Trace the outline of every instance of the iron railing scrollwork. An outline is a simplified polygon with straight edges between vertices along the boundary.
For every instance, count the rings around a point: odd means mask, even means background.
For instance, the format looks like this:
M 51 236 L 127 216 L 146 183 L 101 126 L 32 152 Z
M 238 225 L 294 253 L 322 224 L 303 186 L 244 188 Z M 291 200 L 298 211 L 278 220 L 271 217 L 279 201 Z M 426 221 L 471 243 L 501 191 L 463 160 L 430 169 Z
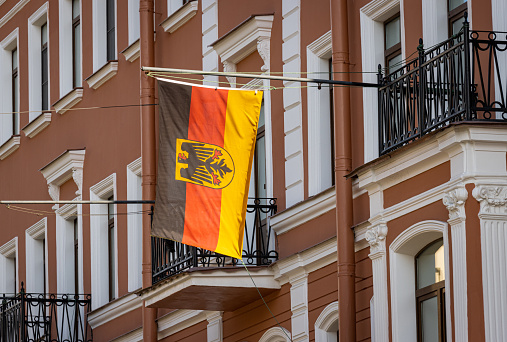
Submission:
M 43 342 L 61 342 L 65 341 L 74 342 L 86 342 L 93 341 L 92 332 L 86 317 L 91 308 L 91 295 L 66 295 L 25 293 L 22 287 L 20 294 L 10 295 L 3 294 L 1 298 L 0 311 L 0 342 Z
M 239 261 L 236 259 L 212 252 L 207 250 L 186 245 L 181 243 L 159 238 L 152 237 L 152 276 L 153 284 L 179 273 L 185 270 L 196 267 L 232 267 L 237 265 Z M 245 264 L 262 266 L 270 264 L 278 259 L 278 254 L 275 249 L 275 237 L 268 222 L 268 217 L 276 214 L 276 199 L 270 198 L 257 198 L 248 200 L 244 236 L 242 259 Z
M 420 39 L 418 50 L 418 56 L 390 74 L 384 76 L 379 66 L 378 80 L 379 86 L 378 99 L 379 121 L 379 149 L 380 155 L 390 152 L 437 129 L 441 128 L 453 122 L 478 120 L 501 121 L 507 120 L 506 92 L 507 64 L 507 33 L 484 31 L 471 31 L 465 15 L 463 28 L 460 32 L 447 40 L 425 51 Z

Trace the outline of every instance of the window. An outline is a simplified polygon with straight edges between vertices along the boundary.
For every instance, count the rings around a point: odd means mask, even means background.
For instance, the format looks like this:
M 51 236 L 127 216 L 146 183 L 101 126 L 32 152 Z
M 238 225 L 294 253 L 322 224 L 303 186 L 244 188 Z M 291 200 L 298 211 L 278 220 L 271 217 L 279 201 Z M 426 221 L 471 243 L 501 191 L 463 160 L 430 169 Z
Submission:
M 80 14 L 80 0 L 72 0 L 72 62 L 73 88 L 80 87 L 82 86 L 81 65 L 81 37 Z
M 13 114 L 12 127 L 13 135 L 19 135 L 19 86 L 18 63 L 18 52 L 17 48 L 14 48 L 11 53 L 11 64 L 12 68 L 11 72 L 12 78 L 11 76 L 12 84 L 11 92 L 12 100 L 12 110 Z
M 114 0 L 107 0 L 107 4 L 106 11 L 107 11 L 106 18 L 107 44 L 106 42 L 107 50 L 107 61 L 111 61 L 116 59 L 115 38 L 115 7 Z
M 384 40 L 385 46 L 384 50 L 385 66 L 389 73 L 400 67 L 400 63 L 402 62 L 401 45 L 400 17 L 398 13 L 396 16 L 390 19 L 384 23 Z
M 75 294 L 79 294 L 79 274 L 78 270 L 79 270 L 78 264 L 79 256 L 79 239 L 78 222 L 77 217 L 73 219 L 74 245 L 74 249 L 73 247 L 74 253 L 74 292 Z
M 49 79 L 48 56 L 48 38 L 47 23 L 41 26 L 41 72 L 42 80 L 41 84 L 42 102 L 42 110 L 45 111 L 49 109 Z
M 114 228 L 115 224 L 114 219 L 114 204 L 110 203 L 108 205 L 108 262 L 109 284 L 109 302 L 115 298 L 115 287 L 116 283 L 115 278 L 115 233 Z M 109 202 L 114 200 L 113 196 L 108 197 Z
M 443 240 L 441 239 L 431 243 L 426 247 L 415 257 L 416 269 L 416 294 L 418 337 L 418 342 L 429 342 L 437 341 L 441 342 L 446 341 L 445 324 L 446 320 L 445 313 L 445 269 Z
M 0 293 L 7 293 L 12 294 L 17 292 L 17 283 L 18 285 L 17 276 L 17 237 L 0 247 L 0 274 L 2 274 L 2 277 L 0 277 Z
M 448 0 L 448 19 L 449 37 L 459 32 L 462 28 L 464 19 L 463 18 L 464 13 L 467 9 L 467 0 Z
M 47 218 L 44 218 L 33 225 L 26 230 L 25 241 L 26 247 L 25 251 L 26 255 L 26 279 L 25 288 L 27 292 L 38 293 L 47 293 L 46 258 L 46 236 Z
M 255 190 L 255 198 L 267 198 L 266 185 L 266 160 L 265 137 L 265 125 L 264 104 L 264 100 L 262 100 L 260 113 L 259 118 L 257 134 L 255 150 L 254 155 L 254 162 Z

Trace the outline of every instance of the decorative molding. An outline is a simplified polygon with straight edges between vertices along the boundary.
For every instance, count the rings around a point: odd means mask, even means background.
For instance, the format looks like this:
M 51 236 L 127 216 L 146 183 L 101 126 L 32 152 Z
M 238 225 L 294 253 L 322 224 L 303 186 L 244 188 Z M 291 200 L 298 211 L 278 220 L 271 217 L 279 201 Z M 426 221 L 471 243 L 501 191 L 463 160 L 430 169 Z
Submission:
M 60 216 L 64 219 L 67 220 L 71 218 L 76 216 L 78 213 L 78 204 L 76 203 L 68 203 L 59 208 L 56 208 L 55 213 Z M 76 197 L 71 201 L 77 201 L 82 200 L 80 196 Z
M 16 257 L 18 237 L 15 237 L 0 247 L 0 255 L 2 255 L 5 257 Z
M 107 63 L 87 78 L 85 80 L 92 89 L 97 89 L 106 82 L 118 73 L 118 61 L 108 61 Z
M 198 6 L 198 1 L 190 1 L 180 8 L 161 23 L 160 25 L 164 30 L 166 32 L 172 33 L 182 26 L 197 14 Z
M 140 327 L 121 336 L 110 341 L 115 342 L 142 342 L 143 340 L 143 331 L 142 327 Z
M 399 11 L 400 0 L 376 0 L 370 2 L 366 5 L 360 9 L 364 14 L 376 21 L 382 21 L 386 20 L 395 13 Z
M 44 217 L 44 218 L 40 220 L 26 230 L 26 234 L 30 236 L 32 238 L 36 240 L 44 239 L 45 235 L 45 231 L 47 224 L 47 217 Z
M 264 63 L 265 64 L 261 67 L 261 71 L 266 72 L 270 70 L 270 39 L 266 38 L 260 38 L 257 42 L 257 50 Z
M 68 150 L 59 156 L 42 168 L 40 170 L 47 182 L 49 195 L 55 201 L 59 200 L 60 191 L 59 187 L 67 181 L 72 178 L 78 187 L 78 191 L 76 191 L 76 195 L 81 195 L 82 186 L 83 170 L 85 154 L 85 149 L 81 149 L 77 150 Z M 57 209 L 59 205 L 55 204 L 52 209 Z
M 270 218 L 270 224 L 277 235 L 283 234 L 332 210 L 336 209 L 336 195 L 334 187 L 323 192 L 279 213 Z
M 315 330 L 315 342 L 328 342 L 329 340 L 328 335 L 332 334 L 336 334 L 337 329 L 333 329 L 333 325 L 338 325 L 339 313 L 339 309 L 338 302 L 336 301 L 331 303 L 324 308 L 315 322 L 314 328 Z
M 137 176 L 141 176 L 142 168 L 142 158 L 140 157 L 127 165 L 127 168 L 131 171 Z
M 291 334 L 287 329 L 278 327 L 273 327 L 266 331 L 259 340 L 259 342 L 291 342 Z
M 116 177 L 116 173 L 113 173 L 101 181 L 94 185 L 90 187 L 90 191 L 94 193 L 97 197 L 102 198 L 106 197 L 114 188 Z
M 135 294 L 131 293 L 120 298 L 105 305 L 98 309 L 93 311 L 88 314 L 88 321 L 93 329 L 110 322 L 121 316 L 126 314 L 134 310 L 141 309 L 142 307 L 142 301 L 140 297 Z
M 130 62 L 134 62 L 136 60 L 140 57 L 140 40 L 138 39 L 121 52 L 124 56 L 126 60 Z
M 208 321 L 207 330 L 207 342 L 223 342 L 223 312 L 219 311 L 211 312 L 207 312 L 206 316 Z
M 37 117 L 24 127 L 23 126 L 22 130 L 27 137 L 32 138 L 34 137 L 43 130 L 49 125 L 51 121 L 51 117 L 52 113 L 49 111 L 47 112 L 43 112 L 39 115 Z
M 475 187 L 472 193 L 473 197 L 480 203 L 480 215 L 490 214 L 500 214 L 507 215 L 507 186 L 486 186 L 480 185 Z
M 291 319 L 292 341 L 308 341 L 309 337 L 309 325 L 308 294 L 308 274 L 303 270 L 298 274 L 293 276 L 289 280 L 291 286 L 290 288 L 291 310 L 292 314 Z
M 461 187 L 450 191 L 444 195 L 443 199 L 443 203 L 449 211 L 449 222 L 458 219 L 465 220 L 466 216 L 464 205 L 466 200 L 468 197 L 468 193 L 465 187 Z
M 271 31 L 274 15 L 257 15 L 252 16 L 228 33 L 211 44 L 213 48 L 221 58 L 222 62 L 227 61 L 236 64 L 256 50 L 261 49 L 259 53 L 264 62 L 263 71 L 269 70 L 269 61 L 263 58 L 269 58 L 269 42 L 271 35 Z
M 223 68 L 224 72 L 229 73 L 235 73 L 237 69 L 235 64 L 229 61 L 224 61 L 223 64 Z M 236 87 L 236 77 L 234 76 L 226 76 L 227 79 L 231 87 L 234 88 Z
M 6 158 L 18 149 L 20 144 L 20 136 L 18 135 L 12 135 L 10 139 L 0 146 L 0 160 L 4 160 Z
M 55 109 L 56 113 L 63 114 L 82 100 L 83 96 L 83 88 L 79 87 L 80 88 L 75 88 L 52 105 Z
M 7 13 L 7 14 L 3 16 L 0 20 L 0 28 L 2 27 L 14 17 L 30 0 L 19 0 Z
M 165 338 L 201 322 L 206 321 L 207 317 L 206 311 L 200 310 L 176 310 L 166 315 L 161 317 L 157 320 L 158 326 L 158 340 Z
M 368 229 L 365 235 L 365 240 L 369 243 L 370 247 L 370 258 L 373 260 L 384 255 L 386 250 L 385 241 L 388 232 L 388 228 L 385 223 L 381 223 L 376 225 L 369 228 Z

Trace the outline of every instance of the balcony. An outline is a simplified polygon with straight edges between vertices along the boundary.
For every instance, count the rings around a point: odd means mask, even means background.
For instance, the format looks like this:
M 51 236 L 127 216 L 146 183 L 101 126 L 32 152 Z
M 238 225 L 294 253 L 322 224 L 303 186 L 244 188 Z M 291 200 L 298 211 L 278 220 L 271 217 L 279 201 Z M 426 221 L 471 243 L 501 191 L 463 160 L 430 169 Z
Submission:
M 24 293 L 23 288 L 19 294 L 7 296 L 3 293 L 0 309 L 0 342 L 37 341 L 71 341 L 82 342 L 93 341 L 92 332 L 86 318 L 91 306 L 91 295 L 74 295 L 38 294 Z
M 465 22 L 461 31 L 447 40 L 426 51 L 422 48 L 422 39 L 418 51 L 418 57 L 385 77 L 380 70 L 378 76 L 379 88 L 378 98 L 379 120 L 379 154 L 383 155 L 395 150 L 432 132 L 457 122 L 507 122 L 506 84 L 507 80 L 507 33 L 488 31 L 470 31 L 465 16 Z
M 152 307 L 179 309 L 223 310 L 228 311 L 246 304 L 258 298 L 258 293 L 249 275 L 239 260 L 199 248 L 168 240 L 152 237 L 152 279 L 154 286 L 141 294 L 147 306 Z M 249 270 L 260 292 L 265 296 L 280 287 L 273 277 L 272 270 L 266 267 L 278 259 L 278 254 L 275 249 L 275 237 L 269 224 L 269 217 L 276 213 L 276 199 L 268 198 L 248 199 L 242 258 Z

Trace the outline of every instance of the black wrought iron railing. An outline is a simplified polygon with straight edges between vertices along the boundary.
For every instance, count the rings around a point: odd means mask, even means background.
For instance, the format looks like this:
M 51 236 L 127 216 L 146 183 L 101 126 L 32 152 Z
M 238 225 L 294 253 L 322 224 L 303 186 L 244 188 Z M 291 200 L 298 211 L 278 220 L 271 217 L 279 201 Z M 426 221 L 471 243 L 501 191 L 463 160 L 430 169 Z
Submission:
M 427 51 L 423 49 L 422 39 L 418 49 L 418 57 L 390 74 L 383 76 L 380 66 L 378 75 L 379 89 L 378 98 L 379 120 L 379 149 L 380 155 L 390 152 L 435 130 L 457 121 L 471 121 L 482 120 L 507 122 L 506 90 L 507 76 L 507 33 L 486 31 L 470 31 L 465 15 L 463 29 L 457 34 Z
M 154 284 L 162 280 L 188 269 L 196 267 L 232 267 L 237 266 L 238 260 L 234 258 L 228 257 L 200 248 L 190 246 L 169 240 L 152 237 L 152 275 Z M 268 217 L 276 214 L 276 199 L 272 198 L 255 198 L 248 201 L 244 235 L 242 259 L 245 264 L 262 266 L 270 264 L 278 259 L 278 254 L 275 249 L 275 238 L 268 221 Z
M 91 307 L 91 295 L 65 295 L 24 293 L 23 289 L 19 294 L 7 296 L 3 294 L 1 298 L 0 313 L 0 342 L 22 342 L 29 341 L 62 342 L 66 341 L 79 342 L 93 341 L 91 328 L 85 318 Z

